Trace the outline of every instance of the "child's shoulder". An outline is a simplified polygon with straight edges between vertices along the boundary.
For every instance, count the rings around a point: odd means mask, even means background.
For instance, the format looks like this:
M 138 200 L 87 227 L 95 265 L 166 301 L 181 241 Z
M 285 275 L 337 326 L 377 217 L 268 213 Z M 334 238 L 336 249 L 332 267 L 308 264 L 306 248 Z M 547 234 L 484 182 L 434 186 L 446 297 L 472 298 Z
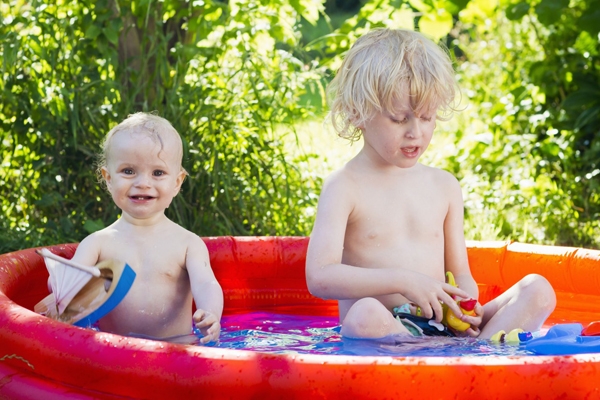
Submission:
M 168 235 L 172 238 L 176 240 L 180 241 L 189 245 L 201 246 L 205 246 L 204 242 L 200 236 L 193 232 L 174 222 L 169 219 Z
M 423 168 L 426 173 L 430 174 L 435 179 L 453 184 L 458 182 L 457 178 L 453 174 L 446 170 L 436 167 L 428 166 L 420 164 Z

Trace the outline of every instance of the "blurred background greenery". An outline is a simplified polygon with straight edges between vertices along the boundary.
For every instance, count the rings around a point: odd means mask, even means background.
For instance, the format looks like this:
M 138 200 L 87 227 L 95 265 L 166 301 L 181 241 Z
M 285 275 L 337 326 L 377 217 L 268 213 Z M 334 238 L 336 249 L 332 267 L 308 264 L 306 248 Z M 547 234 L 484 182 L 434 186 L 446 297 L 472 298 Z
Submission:
M 357 152 L 361 144 L 344 142 L 322 123 L 327 110 L 323 89 L 354 40 L 370 29 L 383 26 L 416 29 L 445 44 L 454 58 L 465 110 L 446 123 L 439 123 L 434 140 L 423 161 L 454 173 L 459 179 L 464 191 L 467 239 L 515 241 L 600 248 L 600 176 L 600 0 L 326 0 L 156 0 L 53 0 L 4 0 L 0 5 L 0 136 L 2 143 L 0 150 L 0 252 L 56 243 L 75 242 L 116 220 L 118 211 L 95 177 L 95 157 L 105 132 L 132 112 L 155 111 L 172 122 L 185 141 L 184 166 L 190 174 L 167 216 L 200 235 L 309 235 L 323 178 Z

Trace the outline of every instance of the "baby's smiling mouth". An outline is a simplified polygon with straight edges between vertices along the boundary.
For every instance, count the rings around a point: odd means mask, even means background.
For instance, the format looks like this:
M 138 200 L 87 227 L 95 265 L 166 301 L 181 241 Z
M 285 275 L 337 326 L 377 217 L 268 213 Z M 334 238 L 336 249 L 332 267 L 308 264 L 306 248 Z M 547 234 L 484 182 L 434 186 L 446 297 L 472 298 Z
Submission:
M 130 196 L 131 199 L 136 200 L 149 200 L 155 198 L 151 196 L 143 196 L 139 195 L 141 196 Z

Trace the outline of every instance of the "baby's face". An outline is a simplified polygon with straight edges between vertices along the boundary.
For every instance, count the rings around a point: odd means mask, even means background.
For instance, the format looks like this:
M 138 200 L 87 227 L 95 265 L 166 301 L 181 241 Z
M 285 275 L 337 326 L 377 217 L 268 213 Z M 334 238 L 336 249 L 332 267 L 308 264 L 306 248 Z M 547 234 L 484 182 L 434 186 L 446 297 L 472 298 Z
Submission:
M 112 137 L 107 158 L 107 166 L 102 169 L 102 174 L 115 203 L 123 212 L 123 216 L 133 218 L 137 220 L 149 220 L 162 215 L 178 192 L 185 176 L 180 164 L 181 139 L 174 134 L 161 134 L 162 144 L 155 138 L 145 132 L 133 131 L 119 131 Z

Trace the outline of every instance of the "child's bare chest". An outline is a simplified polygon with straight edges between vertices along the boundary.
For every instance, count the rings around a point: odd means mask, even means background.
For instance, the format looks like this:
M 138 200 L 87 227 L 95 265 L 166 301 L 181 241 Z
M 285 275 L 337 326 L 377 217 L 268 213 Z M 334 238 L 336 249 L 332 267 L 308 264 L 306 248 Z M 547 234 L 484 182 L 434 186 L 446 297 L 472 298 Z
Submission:
M 449 207 L 449 202 L 442 191 L 434 187 L 427 188 L 416 185 L 406 184 L 379 188 L 373 187 L 358 194 L 348 224 L 349 229 L 359 231 L 368 237 L 380 235 L 393 236 L 406 236 L 434 235 L 443 231 L 443 226 Z

